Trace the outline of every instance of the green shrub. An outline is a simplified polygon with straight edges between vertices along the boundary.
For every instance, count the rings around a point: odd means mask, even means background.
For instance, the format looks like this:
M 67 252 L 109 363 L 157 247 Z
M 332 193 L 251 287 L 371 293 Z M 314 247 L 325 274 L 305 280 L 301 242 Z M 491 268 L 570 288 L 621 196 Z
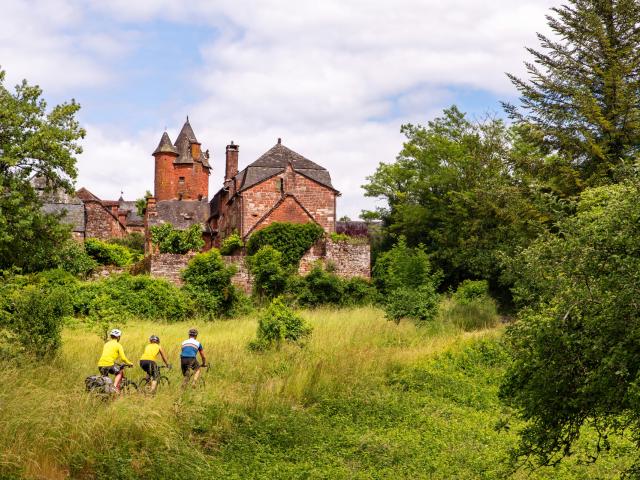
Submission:
M 379 255 L 373 269 L 374 282 L 379 291 L 384 295 L 400 288 L 417 288 L 428 283 L 437 288 L 438 279 L 431 273 L 431 266 L 427 255 L 423 248 L 411 248 L 407 246 L 404 237 L 401 237 L 392 249 Z
M 133 254 L 129 250 L 129 249 L 123 246 L 102 241 L 94 238 L 90 238 L 85 241 L 85 249 L 88 255 L 94 259 L 98 264 L 105 265 L 111 265 L 121 267 L 127 266 L 133 262 L 134 258 Z
M 153 244 L 156 245 L 161 253 L 185 254 L 191 251 L 200 251 L 204 245 L 204 241 L 202 238 L 202 229 L 200 224 L 195 224 L 186 230 L 177 230 L 168 222 L 163 224 L 151 227 L 150 231 Z
M 112 276 L 100 281 L 83 283 L 74 295 L 72 303 L 76 314 L 87 316 L 91 316 L 96 304 L 95 299 L 103 294 L 109 297 L 122 313 L 153 320 L 181 321 L 195 314 L 195 305 L 193 299 L 184 291 L 166 280 L 153 278 L 146 275 L 132 276 L 128 274 L 110 275 Z M 105 300 L 100 304 L 107 304 Z
M 2 301 L 0 305 L 0 328 L 7 330 L 12 333 L 12 337 L 20 344 L 24 353 L 41 358 L 55 354 L 61 343 L 61 333 L 64 317 L 72 313 L 69 296 L 63 287 L 56 287 L 47 289 L 37 285 L 17 286 L 4 285 L 0 292 L 2 296 Z
M 56 253 L 54 263 L 60 268 L 74 275 L 81 277 L 86 277 L 98 266 L 98 262 L 87 253 L 84 244 L 71 240 L 64 243 Z
M 114 244 L 120 245 L 126 247 L 132 252 L 142 255 L 144 254 L 145 244 L 145 238 L 144 234 L 137 232 L 133 232 L 122 238 L 114 238 L 109 240 L 108 242 Z
M 446 323 L 450 323 L 461 329 L 468 331 L 484 329 L 494 327 L 499 323 L 499 316 L 497 310 L 496 302 L 491 298 L 487 296 L 483 296 L 461 302 L 454 297 L 445 300 L 441 303 L 438 314 L 439 318 Z
M 333 242 L 340 243 L 346 243 L 354 245 L 361 245 L 369 243 L 369 239 L 367 237 L 359 236 L 351 236 L 344 233 L 339 233 L 333 232 L 330 234 L 330 238 Z
M 207 314 L 211 317 L 223 314 L 227 315 L 232 311 L 234 304 L 238 299 L 239 294 L 231 283 L 231 279 L 236 271 L 234 266 L 226 266 L 218 250 L 212 249 L 205 253 L 197 254 L 189 263 L 181 276 L 185 282 L 187 291 L 191 294 L 200 308 L 201 312 Z
M 453 299 L 460 304 L 467 304 L 477 300 L 490 299 L 489 290 L 489 286 L 487 280 L 464 280 L 458 287 L 456 291 L 453 295 Z
M 291 276 L 287 286 L 288 295 L 292 297 L 298 305 L 311 307 L 323 305 L 348 306 L 354 306 L 374 303 L 376 298 L 376 291 L 374 286 L 366 280 L 361 278 L 344 279 L 323 269 L 320 265 L 313 267 L 310 273 L 305 276 Z
M 260 317 L 258 327 L 256 339 L 248 344 L 251 350 L 258 351 L 280 346 L 284 342 L 300 343 L 311 334 L 312 328 L 306 323 L 302 317 L 294 312 L 285 305 L 281 298 L 274 298 L 270 304 Z
M 270 245 L 267 245 L 259 249 L 253 256 L 247 258 L 249 269 L 253 277 L 254 285 L 254 293 L 260 297 L 272 298 L 284 292 L 289 275 L 288 271 L 283 265 L 283 254 Z
M 233 233 L 224 239 L 221 246 L 220 251 L 222 255 L 232 255 L 240 250 L 244 247 L 244 243 L 242 239 L 238 233 Z
M 432 285 L 425 284 L 417 288 L 401 287 L 394 290 L 389 293 L 384 304 L 384 309 L 388 319 L 398 323 L 403 319 L 410 319 L 422 322 L 433 320 L 437 314 L 439 297 Z
M 323 236 L 324 230 L 318 225 L 314 223 L 299 224 L 283 222 L 275 222 L 267 227 L 252 234 L 247 243 L 247 251 L 248 255 L 254 255 L 262 248 L 266 246 L 270 246 L 282 253 L 282 261 L 285 266 L 294 266 L 298 264 L 304 253 L 310 249 L 313 244 Z
M 343 281 L 344 289 L 342 305 L 347 306 L 359 306 L 373 304 L 378 301 L 378 293 L 374 285 L 369 281 L 360 277 L 354 277 Z
M 121 304 L 105 292 L 94 297 L 89 304 L 88 310 L 89 314 L 88 318 L 94 325 L 95 330 L 103 341 L 108 341 L 110 329 L 118 327 L 118 328 L 127 323 L 128 318 L 131 316 L 127 310 L 123 311 Z

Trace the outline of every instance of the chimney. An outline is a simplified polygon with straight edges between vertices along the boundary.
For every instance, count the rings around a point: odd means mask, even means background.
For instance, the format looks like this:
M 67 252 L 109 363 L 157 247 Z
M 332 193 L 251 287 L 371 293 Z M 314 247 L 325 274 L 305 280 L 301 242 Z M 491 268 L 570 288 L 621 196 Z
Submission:
M 229 180 L 233 178 L 238 172 L 238 156 L 239 146 L 234 144 L 232 140 L 230 144 L 226 146 L 226 161 L 225 176 L 225 180 Z

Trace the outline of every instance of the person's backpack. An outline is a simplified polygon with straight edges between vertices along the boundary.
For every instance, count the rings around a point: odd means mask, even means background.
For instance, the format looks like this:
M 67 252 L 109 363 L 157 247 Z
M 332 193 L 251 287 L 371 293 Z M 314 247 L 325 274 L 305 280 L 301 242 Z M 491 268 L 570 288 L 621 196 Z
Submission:
M 115 391 L 115 386 L 114 388 L 113 382 L 110 377 L 105 376 L 95 375 L 91 375 L 85 379 L 86 392 L 103 393 L 111 393 Z

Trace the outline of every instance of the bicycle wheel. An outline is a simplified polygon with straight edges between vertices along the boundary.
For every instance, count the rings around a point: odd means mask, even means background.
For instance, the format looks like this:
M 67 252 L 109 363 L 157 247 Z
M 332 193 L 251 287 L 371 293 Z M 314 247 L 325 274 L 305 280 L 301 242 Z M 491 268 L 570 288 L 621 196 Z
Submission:
M 168 387 L 170 384 L 168 377 L 164 376 L 160 376 L 158 379 L 158 385 L 161 386 Z
M 138 383 L 138 389 L 142 391 L 144 391 L 150 388 L 150 380 L 146 378 L 142 378 Z
M 121 387 L 121 390 L 126 394 L 133 393 L 138 391 L 138 386 L 135 382 L 127 380 L 126 379 Z

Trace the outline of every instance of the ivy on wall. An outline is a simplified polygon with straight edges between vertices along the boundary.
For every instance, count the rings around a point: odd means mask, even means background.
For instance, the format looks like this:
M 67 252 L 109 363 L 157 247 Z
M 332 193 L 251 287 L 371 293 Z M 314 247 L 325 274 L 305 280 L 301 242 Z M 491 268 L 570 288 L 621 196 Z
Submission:
M 282 253 L 282 260 L 284 265 L 290 266 L 297 265 L 304 254 L 318 240 L 323 236 L 324 232 L 323 228 L 314 223 L 301 224 L 285 222 L 276 222 L 252 234 L 247 243 L 247 251 L 248 255 L 254 255 L 261 248 L 268 245 Z

